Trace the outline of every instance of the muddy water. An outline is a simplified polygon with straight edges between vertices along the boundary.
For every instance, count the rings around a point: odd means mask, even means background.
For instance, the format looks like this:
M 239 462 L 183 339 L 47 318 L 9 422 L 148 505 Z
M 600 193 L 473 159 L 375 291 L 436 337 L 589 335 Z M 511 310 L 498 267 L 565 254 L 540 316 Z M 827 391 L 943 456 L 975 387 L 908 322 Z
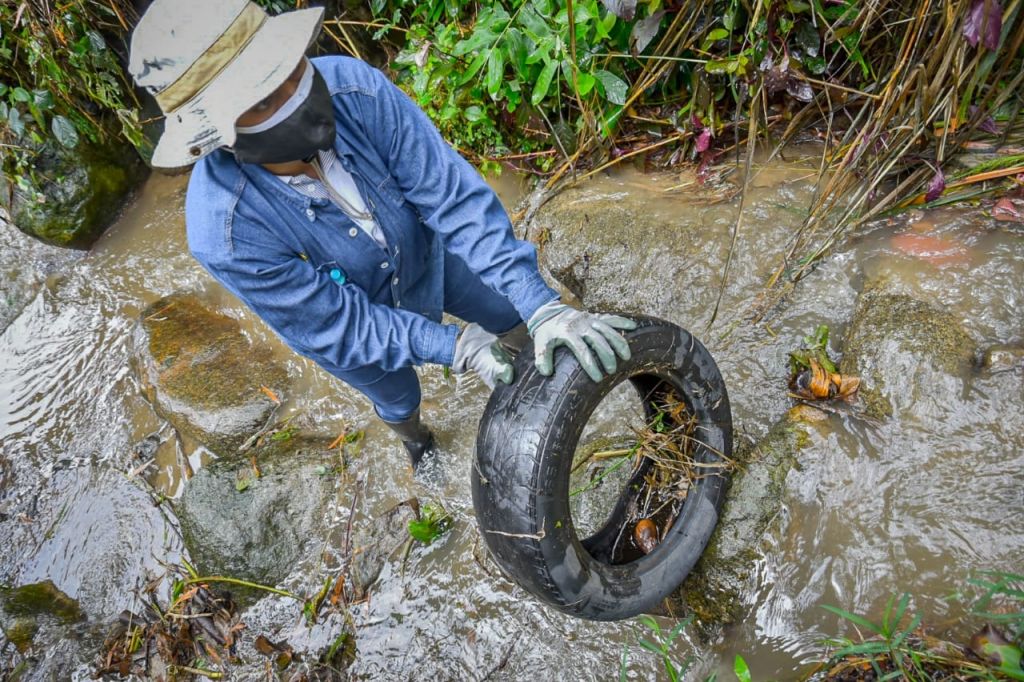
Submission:
M 441 447 L 439 463 L 425 480 L 411 479 L 399 443 L 374 422 L 370 406 L 311 363 L 294 355 L 196 265 L 186 251 L 182 207 L 186 180 L 154 176 L 121 220 L 89 254 L 72 257 L 22 242 L 0 246 L 6 299 L 20 301 L 0 341 L 0 584 L 21 585 L 49 578 L 83 605 L 91 624 L 101 624 L 135 603 L 131 593 L 162 560 L 175 560 L 181 548 L 168 507 L 138 502 L 154 492 L 176 498 L 205 455 L 170 436 L 157 454 L 157 466 L 131 481 L 133 445 L 152 432 L 171 435 L 141 397 L 129 365 L 132 327 L 145 304 L 180 289 L 201 291 L 210 305 L 239 319 L 248 335 L 273 347 L 293 380 L 285 411 L 334 434 L 347 426 L 367 429 L 367 442 L 330 513 L 338 538 L 351 512 L 363 520 L 412 495 L 443 501 L 457 522 L 445 540 L 387 565 L 369 603 L 353 608 L 358 654 L 350 672 L 357 678 L 474 679 L 605 679 L 619 675 L 624 645 L 630 645 L 626 672 L 631 679 L 656 678 L 660 661 L 635 645 L 638 624 L 578 622 L 539 605 L 500 576 L 477 541 L 468 482 L 475 431 L 487 394 L 478 381 L 448 381 L 437 367 L 423 370 L 424 413 Z M 746 616 L 718 642 L 700 646 L 684 638 L 672 648 L 677 661 L 697 653 L 694 675 L 731 669 L 733 654 L 743 653 L 757 678 L 791 678 L 822 653 L 820 640 L 844 629 L 821 605 L 830 604 L 876 616 L 891 593 L 914 593 L 914 606 L 935 622 L 957 616 L 962 607 L 944 598 L 963 585 L 973 569 L 1018 570 L 1024 563 L 1024 404 L 1019 374 L 965 374 L 963 392 L 949 405 L 918 401 L 919 407 L 884 425 L 836 414 L 816 430 L 787 482 L 783 509 L 763 545 Z M 862 282 L 879 275 L 955 314 L 981 346 L 1024 341 L 1020 310 L 1024 269 L 1024 236 L 1001 229 L 974 209 L 950 209 L 868 231 L 820 266 L 765 328 L 733 324 L 757 293 L 811 197 L 814 160 L 795 158 L 762 170 L 753 184 L 719 323 L 701 334 L 718 281 L 690 282 L 680 273 L 672 286 L 694 292 L 678 296 L 679 315 L 706 340 L 728 379 L 740 439 L 762 435 L 790 404 L 784 392 L 785 354 L 819 323 L 830 324 L 839 343 Z M 684 179 L 627 173 L 591 181 L 588 187 L 674 215 L 686 210 L 699 216 L 708 255 L 726 249 L 738 203 L 696 204 Z M 331 643 L 341 624 L 336 617 L 308 630 L 295 603 L 267 597 L 245 615 L 250 630 L 314 650 Z M 955 243 L 956 257 L 939 262 L 908 255 L 893 233 L 934 235 Z M 67 660 L 61 669 L 86 678 L 98 643 L 94 630 L 52 648 Z M 311 592 L 338 554 L 329 544 L 321 557 L 308 557 L 285 582 L 288 589 Z M 694 258 L 683 242 L 659 238 L 654 246 Z M 36 292 L 20 273 L 43 269 L 51 273 Z M 651 278 L 636 284 L 637 297 L 665 286 Z M 241 679 L 264 670 L 252 652 Z M 353 488 L 364 490 L 353 510 Z

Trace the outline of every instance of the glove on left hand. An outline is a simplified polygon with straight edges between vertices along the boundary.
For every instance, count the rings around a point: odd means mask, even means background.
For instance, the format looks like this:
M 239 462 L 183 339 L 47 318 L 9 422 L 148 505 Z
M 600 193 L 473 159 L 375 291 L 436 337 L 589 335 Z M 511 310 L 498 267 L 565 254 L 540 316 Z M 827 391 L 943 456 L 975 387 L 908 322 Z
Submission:
M 462 374 L 469 370 L 474 370 L 489 388 L 493 389 L 498 381 L 509 385 L 512 381 L 514 372 L 511 360 L 499 344 L 497 338 L 475 323 L 467 326 L 461 333 L 456 342 L 455 355 L 451 369 L 456 374 Z
M 598 383 L 603 375 L 594 354 L 609 375 L 617 369 L 616 355 L 626 361 L 631 357 L 628 343 L 617 330 L 632 330 L 637 326 L 634 321 L 615 315 L 596 314 L 574 309 L 558 301 L 553 301 L 539 308 L 528 321 L 528 329 L 535 343 L 535 364 L 541 375 L 550 376 L 553 372 L 553 356 L 555 348 L 563 344 L 570 349 L 592 380 Z

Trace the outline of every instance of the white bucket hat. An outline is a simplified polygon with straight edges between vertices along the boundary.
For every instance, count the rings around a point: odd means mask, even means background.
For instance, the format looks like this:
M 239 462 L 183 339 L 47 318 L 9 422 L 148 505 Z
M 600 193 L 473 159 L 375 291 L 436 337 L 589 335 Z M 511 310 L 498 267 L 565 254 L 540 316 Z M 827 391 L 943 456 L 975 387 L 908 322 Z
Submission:
M 155 0 L 140 20 L 132 36 L 129 69 L 137 84 L 155 97 L 165 115 L 165 128 L 154 152 L 152 164 L 158 167 L 172 168 L 190 165 L 220 146 L 231 146 L 235 140 L 235 122 L 242 113 L 269 95 L 287 79 L 319 32 L 323 15 L 323 8 L 296 10 L 271 18 L 258 6 L 247 0 Z

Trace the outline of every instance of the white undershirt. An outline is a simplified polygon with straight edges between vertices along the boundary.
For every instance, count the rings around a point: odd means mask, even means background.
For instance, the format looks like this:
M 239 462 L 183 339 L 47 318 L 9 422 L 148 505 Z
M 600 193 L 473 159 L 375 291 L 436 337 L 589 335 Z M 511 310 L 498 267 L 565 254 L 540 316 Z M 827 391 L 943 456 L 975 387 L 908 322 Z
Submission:
M 369 214 L 367 207 L 355 183 L 353 176 L 342 167 L 333 148 L 318 153 L 320 163 L 327 181 L 335 192 L 357 212 Z M 305 175 L 277 177 L 310 198 L 327 199 L 338 205 L 338 204 L 321 182 Z M 349 214 L 345 206 L 337 206 L 381 247 L 386 249 L 386 241 L 382 230 L 373 218 L 363 218 Z

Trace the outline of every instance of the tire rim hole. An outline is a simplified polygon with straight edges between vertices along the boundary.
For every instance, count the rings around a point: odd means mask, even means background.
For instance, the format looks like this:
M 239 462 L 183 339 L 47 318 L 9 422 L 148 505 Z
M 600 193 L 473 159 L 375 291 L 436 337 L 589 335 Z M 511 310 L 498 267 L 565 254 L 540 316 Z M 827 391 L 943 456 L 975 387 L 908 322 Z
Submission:
M 679 517 L 694 482 L 700 474 L 701 444 L 696 436 L 697 422 L 688 398 L 670 382 L 656 375 L 639 374 L 615 386 L 596 408 L 587 423 L 574 457 L 569 479 L 570 511 L 583 548 L 595 559 L 608 564 L 621 565 L 642 559 L 649 553 L 656 553 Z

